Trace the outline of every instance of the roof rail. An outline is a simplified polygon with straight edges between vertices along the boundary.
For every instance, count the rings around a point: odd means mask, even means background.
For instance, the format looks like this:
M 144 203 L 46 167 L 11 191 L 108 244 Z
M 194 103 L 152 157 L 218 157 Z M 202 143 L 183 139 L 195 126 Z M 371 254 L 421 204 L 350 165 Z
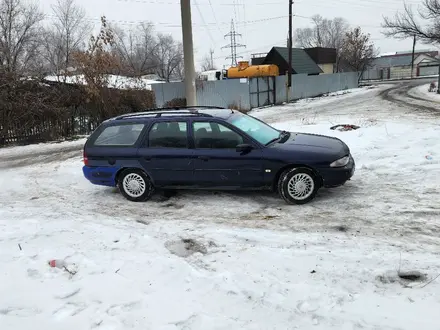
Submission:
M 184 111 L 186 112 L 180 111 L 146 111 L 148 112 L 144 112 L 132 113 L 118 116 L 113 119 L 118 120 L 129 118 L 139 117 L 146 116 L 153 116 L 157 118 L 162 117 L 163 114 L 164 116 L 171 115 L 188 115 L 204 117 L 211 117 L 213 116 L 205 113 L 201 113 L 189 111 Z
M 154 115 L 160 118 L 162 113 L 167 114 L 174 114 L 178 115 L 187 114 L 197 115 L 207 117 L 212 117 L 211 115 L 197 112 L 198 109 L 227 110 L 226 108 L 214 106 L 178 106 L 176 107 L 155 108 L 147 109 L 146 111 L 131 113 L 124 114 L 116 117 L 113 119 L 118 120 L 131 117 L 137 117 L 150 115 Z M 178 110 L 188 110 L 187 112 L 183 112 Z
M 218 109 L 227 110 L 227 108 L 216 106 L 177 106 L 175 107 L 170 107 L 158 108 L 158 109 L 166 111 L 167 109 L 178 110 L 183 109 L 181 110 L 190 109 L 198 109 L 196 108 L 203 109 L 211 109 L 216 110 L 214 109 L 220 110 Z

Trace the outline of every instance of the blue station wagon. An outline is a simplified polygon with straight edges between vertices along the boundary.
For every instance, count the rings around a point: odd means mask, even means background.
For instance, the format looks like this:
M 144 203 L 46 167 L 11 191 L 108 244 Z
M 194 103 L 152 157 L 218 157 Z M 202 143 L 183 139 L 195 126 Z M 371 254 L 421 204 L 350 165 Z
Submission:
M 337 138 L 318 135 L 280 131 L 254 117 L 229 109 L 196 106 L 167 109 L 160 109 L 123 115 L 104 121 L 89 137 L 84 147 L 84 175 L 92 184 L 107 186 L 117 186 L 124 197 L 131 201 L 137 202 L 149 200 L 155 189 L 175 190 L 184 189 L 238 190 L 269 190 L 278 191 L 279 195 L 289 204 L 304 204 L 312 200 L 320 187 L 336 187 L 342 185 L 354 175 L 355 163 L 346 144 Z

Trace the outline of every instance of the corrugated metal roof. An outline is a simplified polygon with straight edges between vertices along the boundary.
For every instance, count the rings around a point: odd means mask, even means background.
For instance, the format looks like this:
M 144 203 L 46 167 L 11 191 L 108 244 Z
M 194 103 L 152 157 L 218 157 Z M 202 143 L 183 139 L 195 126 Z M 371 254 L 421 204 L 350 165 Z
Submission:
M 373 61 L 372 65 L 380 67 L 384 67 L 405 66 L 410 66 L 412 61 L 412 55 L 400 55 L 398 56 L 388 56 L 377 58 Z
M 292 69 L 298 74 L 318 74 L 324 72 L 320 68 L 303 49 L 296 48 L 292 48 Z M 288 64 L 288 47 L 273 47 L 273 49 L 279 53 L 285 60 Z

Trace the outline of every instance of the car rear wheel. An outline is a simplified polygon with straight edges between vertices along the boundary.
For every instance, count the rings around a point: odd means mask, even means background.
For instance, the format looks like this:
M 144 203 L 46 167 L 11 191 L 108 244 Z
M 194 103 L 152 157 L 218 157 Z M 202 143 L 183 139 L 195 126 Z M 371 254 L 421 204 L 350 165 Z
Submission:
M 143 171 L 136 169 L 131 169 L 123 171 L 119 177 L 118 181 L 118 185 L 119 189 L 124 197 L 129 200 L 135 202 L 141 202 L 150 199 L 154 191 L 154 188 L 152 183 L 148 177 Z
M 282 173 L 279 180 L 278 185 L 278 191 L 280 195 L 287 203 L 292 204 L 305 204 L 309 202 L 314 199 L 320 186 L 316 176 L 314 172 L 307 168 L 296 168 L 292 169 L 289 169 Z

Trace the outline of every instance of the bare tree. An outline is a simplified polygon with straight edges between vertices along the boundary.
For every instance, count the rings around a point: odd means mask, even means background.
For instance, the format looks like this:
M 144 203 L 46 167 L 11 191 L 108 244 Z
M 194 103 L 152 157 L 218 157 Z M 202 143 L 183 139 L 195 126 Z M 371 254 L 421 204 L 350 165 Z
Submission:
M 91 36 L 89 42 L 88 48 L 84 51 L 72 52 L 72 59 L 84 77 L 86 84 L 86 91 L 92 96 L 101 96 L 102 87 L 108 87 L 110 82 L 109 73 L 118 71 L 119 65 L 119 58 L 111 52 L 111 50 L 114 44 L 114 33 L 108 25 L 105 17 L 101 17 L 101 28 L 98 36 Z
M 216 68 L 210 56 L 207 55 L 203 58 L 201 67 L 202 71 L 216 70 Z
M 43 43 L 45 50 L 45 56 L 51 71 L 57 74 L 66 74 L 71 66 L 73 61 L 72 54 L 84 48 L 85 39 L 91 31 L 92 27 L 87 20 L 85 10 L 75 4 L 74 0 L 57 0 L 56 4 L 52 7 L 54 18 L 53 28 L 46 31 Z
M 295 34 L 296 43 L 299 47 L 308 48 L 319 47 L 332 48 L 336 49 L 336 71 L 339 71 L 339 63 L 340 57 L 339 55 L 343 46 L 345 35 L 349 28 L 349 24 L 344 18 L 338 17 L 331 20 L 318 15 L 312 16 L 313 27 L 297 29 Z
M 11 73 L 21 74 L 28 73 L 33 65 L 31 65 L 40 43 L 40 37 L 42 29 L 41 24 L 44 16 L 36 4 L 26 4 L 21 0 L 0 0 L 0 65 L 2 70 Z
M 415 36 L 424 43 L 430 44 L 435 43 L 440 44 L 440 0 L 424 0 L 423 5 L 417 9 L 417 13 L 415 13 L 410 5 L 404 4 L 404 13 L 398 13 L 392 18 L 384 17 L 383 27 L 386 29 L 383 33 L 387 36 L 403 39 Z M 416 16 L 418 16 L 424 21 L 423 23 L 419 22 Z
M 370 39 L 370 35 L 363 33 L 359 26 L 346 33 L 344 44 L 341 53 L 341 58 L 348 67 L 354 71 L 359 72 L 359 79 L 365 70 L 370 67 L 372 62 L 377 55 L 373 44 Z
M 181 65 L 183 61 L 183 48 L 181 44 L 176 42 L 171 35 L 159 34 L 158 37 L 158 44 L 155 52 L 158 62 L 157 70 L 156 71 L 159 76 L 164 79 L 168 82 L 174 77 L 178 76 L 177 70 Z
M 174 74 L 177 80 L 183 81 L 185 77 L 184 65 L 183 54 L 183 44 L 179 44 L 181 55 L 182 53 L 182 57 L 178 64 L 176 68 L 175 74 Z
M 127 32 L 117 27 L 114 28 L 115 34 L 115 43 L 114 50 L 121 60 L 121 69 L 123 74 L 131 76 L 141 76 L 155 72 L 158 65 L 158 61 L 156 57 L 156 52 L 158 45 L 154 31 L 154 27 L 152 23 L 142 23 L 135 29 Z

